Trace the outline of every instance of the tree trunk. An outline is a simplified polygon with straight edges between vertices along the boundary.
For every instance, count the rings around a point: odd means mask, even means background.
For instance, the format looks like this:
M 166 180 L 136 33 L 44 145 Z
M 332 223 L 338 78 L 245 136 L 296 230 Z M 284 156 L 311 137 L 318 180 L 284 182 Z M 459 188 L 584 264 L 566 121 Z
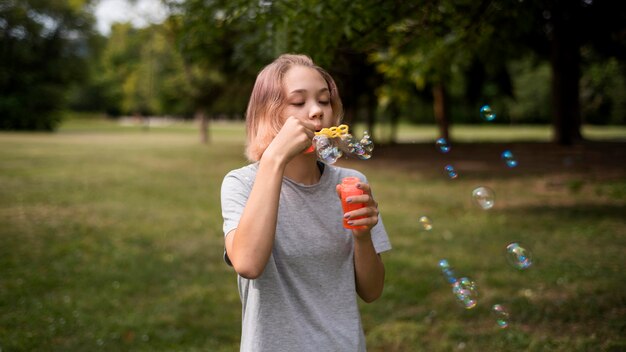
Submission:
M 400 110 L 395 102 L 392 102 L 391 105 L 390 114 L 391 112 L 390 121 L 390 130 L 389 143 L 392 144 L 397 144 L 397 136 L 398 126 L 400 118 Z
M 552 94 L 554 141 L 561 145 L 569 145 L 582 141 L 581 128 L 581 116 L 579 96 L 580 66 L 580 44 L 573 14 L 560 7 L 553 12 L 554 23 L 551 41 L 551 55 L 550 60 L 552 72 Z
M 434 102 L 433 103 L 435 119 L 438 126 L 439 132 L 439 137 L 444 138 L 449 141 L 449 120 L 448 101 L 447 92 L 444 83 L 438 83 L 432 88 Z
M 197 108 L 194 119 L 199 122 L 200 138 L 200 142 L 203 144 L 210 144 L 209 124 L 209 120 L 203 108 Z

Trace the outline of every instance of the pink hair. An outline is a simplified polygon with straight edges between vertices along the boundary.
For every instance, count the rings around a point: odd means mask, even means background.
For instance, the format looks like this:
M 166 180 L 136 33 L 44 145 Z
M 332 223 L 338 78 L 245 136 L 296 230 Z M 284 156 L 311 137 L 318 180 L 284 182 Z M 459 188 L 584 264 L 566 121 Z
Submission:
M 303 66 L 317 70 L 327 83 L 330 94 L 330 101 L 336 125 L 341 121 L 343 110 L 336 83 L 327 71 L 314 64 L 311 58 L 305 55 L 284 54 L 261 70 L 256 79 L 246 111 L 246 124 L 247 140 L 245 153 L 248 159 L 254 162 L 259 160 L 266 149 L 280 130 L 284 122 L 281 117 L 282 110 L 285 102 L 285 97 L 283 89 L 283 79 L 286 72 L 293 66 Z

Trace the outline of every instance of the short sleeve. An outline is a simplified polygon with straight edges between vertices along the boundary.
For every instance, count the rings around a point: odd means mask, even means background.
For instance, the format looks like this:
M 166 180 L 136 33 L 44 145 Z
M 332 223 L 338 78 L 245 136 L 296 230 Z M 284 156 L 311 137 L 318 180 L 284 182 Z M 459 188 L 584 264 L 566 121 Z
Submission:
M 239 222 L 251 190 L 251 185 L 249 181 L 250 177 L 244 175 L 241 169 L 229 172 L 223 179 L 221 190 L 221 205 L 223 221 L 223 232 L 225 237 L 230 232 L 238 227 Z M 227 264 L 232 265 L 225 250 L 224 251 L 224 259 Z

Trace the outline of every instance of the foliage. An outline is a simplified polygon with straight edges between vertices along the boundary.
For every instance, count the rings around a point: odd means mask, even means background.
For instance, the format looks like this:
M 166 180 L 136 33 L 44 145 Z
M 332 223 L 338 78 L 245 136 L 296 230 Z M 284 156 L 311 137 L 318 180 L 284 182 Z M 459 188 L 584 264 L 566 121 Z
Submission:
M 106 87 L 107 101 L 111 103 L 110 110 L 125 114 L 136 115 L 154 115 L 175 114 L 180 115 L 189 114 L 192 106 L 188 96 L 192 90 L 185 79 L 182 58 L 169 39 L 170 35 L 166 26 L 162 25 L 154 25 L 141 29 L 134 29 L 129 23 L 112 25 L 111 35 L 107 40 L 100 59 L 97 64 L 102 73 L 99 78 L 102 87 Z
M 93 19 L 88 0 L 64 1 L 19 0 L 7 0 L 0 3 L 0 129 L 23 130 L 52 130 L 58 125 L 60 116 L 58 112 L 65 107 L 67 90 L 71 84 L 85 78 L 85 61 Z
M 220 100 L 241 102 L 242 87 L 248 87 L 252 78 L 239 68 L 233 58 L 234 47 L 243 34 L 240 30 L 239 23 L 243 15 L 243 9 L 229 7 L 229 2 L 221 0 L 205 1 L 189 0 L 184 2 L 173 1 L 169 3 L 173 14 L 167 21 L 167 26 L 171 34 L 172 41 L 182 58 L 185 76 L 190 88 L 190 97 L 194 109 L 209 112 L 214 108 L 214 104 Z M 246 109 L 244 105 L 239 107 L 239 113 Z
M 606 60 L 592 60 L 585 66 L 581 80 L 581 95 L 583 115 L 588 123 L 597 124 L 605 124 L 622 125 L 626 124 L 626 66 L 615 58 L 610 58 Z
M 567 17 L 575 29 L 566 34 L 581 46 L 581 109 L 586 123 L 624 123 L 626 84 L 623 64 L 625 11 L 606 0 L 583 1 L 433 0 L 407 1 L 392 0 L 334 1 L 304 0 L 163 0 L 171 12 L 165 22 L 135 29 L 130 23 L 115 24 L 107 37 L 94 34 L 91 0 L 21 1 L 7 0 L 0 7 L 1 56 L 0 61 L 0 128 L 52 129 L 58 121 L 58 111 L 70 104 L 71 108 L 86 111 L 105 111 L 112 115 L 128 114 L 189 116 L 197 112 L 242 116 L 256 72 L 284 51 L 305 53 L 330 71 L 338 82 L 346 110 L 346 122 L 351 123 L 367 121 L 372 127 L 374 121 L 394 123 L 401 120 L 422 123 L 433 122 L 432 88 L 443 83 L 449 95 L 450 115 L 454 123 L 470 123 L 479 121 L 477 110 L 486 102 L 496 108 L 502 118 L 494 123 L 520 122 L 524 123 L 545 122 L 553 119 L 550 89 L 554 68 L 549 69 L 552 41 L 562 21 Z

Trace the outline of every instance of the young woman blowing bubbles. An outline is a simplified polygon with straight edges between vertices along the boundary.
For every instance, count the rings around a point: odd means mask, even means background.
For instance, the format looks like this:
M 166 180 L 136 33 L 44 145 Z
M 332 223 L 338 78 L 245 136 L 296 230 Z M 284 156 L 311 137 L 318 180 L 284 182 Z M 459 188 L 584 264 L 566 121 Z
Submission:
M 228 173 L 223 180 L 221 198 L 225 238 L 225 260 L 237 271 L 239 292 L 242 303 L 242 322 L 241 351 L 365 351 L 365 342 L 356 296 L 370 303 L 380 297 L 384 284 L 384 266 L 379 253 L 389 250 L 391 246 L 370 188 L 363 174 L 354 170 L 327 165 L 317 161 L 315 153 L 305 153 L 312 143 L 315 131 L 338 125 L 342 114 L 342 106 L 334 79 L 305 55 L 282 55 L 262 70 L 257 77 L 246 113 L 247 142 L 246 155 L 253 163 Z M 364 207 L 343 214 L 338 192 L 343 177 L 357 177 L 362 181 L 357 186 L 364 194 L 351 197 L 348 201 Z M 358 228 L 352 230 L 344 229 L 343 218 Z

